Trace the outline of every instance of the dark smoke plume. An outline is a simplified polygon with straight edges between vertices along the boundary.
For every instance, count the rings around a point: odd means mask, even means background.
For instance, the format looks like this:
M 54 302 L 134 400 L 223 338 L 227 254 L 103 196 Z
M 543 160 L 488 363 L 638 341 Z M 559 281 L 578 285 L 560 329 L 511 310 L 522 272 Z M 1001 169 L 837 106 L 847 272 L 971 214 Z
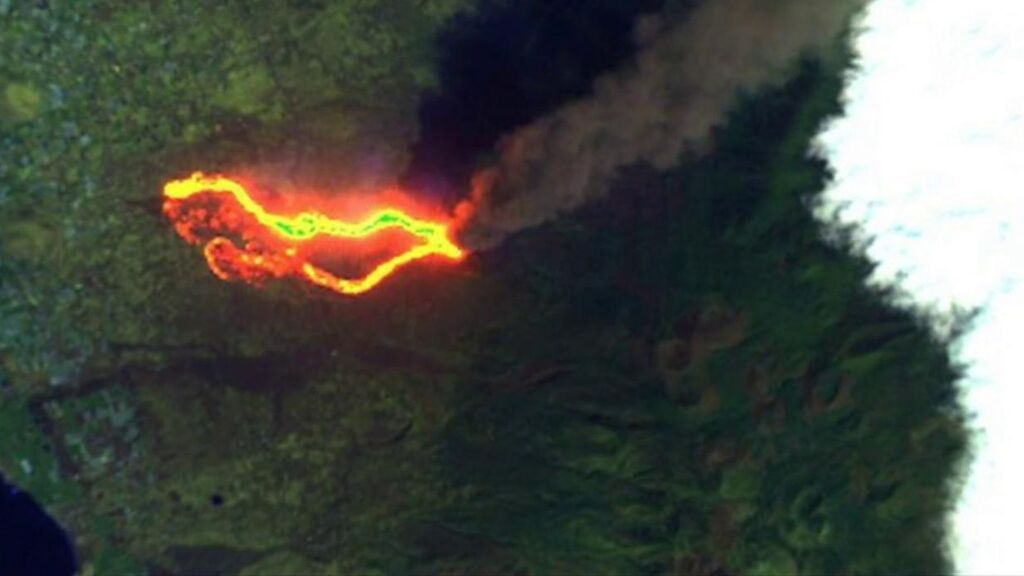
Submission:
M 502 139 L 498 164 L 474 175 L 471 197 L 457 207 L 459 240 L 476 249 L 494 246 L 510 233 L 546 222 L 606 193 L 619 169 L 640 161 L 664 170 L 673 166 L 684 152 L 700 153 L 708 147 L 712 130 L 723 122 L 739 94 L 782 83 L 800 55 L 826 48 L 839 35 L 866 0 L 708 0 L 679 22 L 665 16 L 642 18 L 637 27 L 639 52 L 633 65 L 597 79 L 591 97 L 570 104 Z

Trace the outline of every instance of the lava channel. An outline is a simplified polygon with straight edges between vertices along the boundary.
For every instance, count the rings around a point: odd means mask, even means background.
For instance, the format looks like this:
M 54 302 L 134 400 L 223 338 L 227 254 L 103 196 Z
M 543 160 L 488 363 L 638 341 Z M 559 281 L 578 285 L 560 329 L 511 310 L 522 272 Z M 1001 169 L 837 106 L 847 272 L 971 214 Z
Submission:
M 451 239 L 447 222 L 417 218 L 394 206 L 378 206 L 366 216 L 353 222 L 336 219 L 314 210 L 305 210 L 290 216 L 272 212 L 254 198 L 243 184 L 226 176 L 195 173 L 187 178 L 167 182 L 163 189 L 165 215 L 172 221 L 178 234 L 189 243 L 204 245 L 204 254 L 210 269 L 218 277 L 225 280 L 241 280 L 258 284 L 269 278 L 296 277 L 343 295 L 354 295 L 368 292 L 405 265 L 420 259 L 434 256 L 453 261 L 460 261 L 467 253 Z M 330 250 L 338 257 L 338 245 L 326 247 L 325 240 L 345 241 L 341 248 L 361 259 L 391 252 L 361 277 L 345 278 L 310 261 L 312 255 Z

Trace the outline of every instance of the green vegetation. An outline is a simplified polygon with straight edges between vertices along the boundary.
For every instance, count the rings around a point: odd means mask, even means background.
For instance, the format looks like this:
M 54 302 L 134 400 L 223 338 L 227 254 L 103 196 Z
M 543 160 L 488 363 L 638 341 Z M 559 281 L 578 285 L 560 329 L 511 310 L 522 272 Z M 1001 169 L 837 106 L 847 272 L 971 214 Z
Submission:
M 511 273 L 509 291 L 526 293 L 534 311 L 529 324 L 518 319 L 496 328 L 476 366 L 503 385 L 499 392 L 468 379 L 461 387 L 470 393 L 447 431 L 442 462 L 455 483 L 472 490 L 446 510 L 438 526 L 463 546 L 460 554 L 434 559 L 444 571 L 475 573 L 498 569 L 538 573 L 706 573 L 718 567 L 739 574 L 930 574 L 950 571 L 942 547 L 951 486 L 965 442 L 953 384 L 957 374 L 943 350 L 912 317 L 888 308 L 862 285 L 871 267 L 823 244 L 802 202 L 824 187 L 825 167 L 804 152 L 823 117 L 836 110 L 838 79 L 834 70 L 808 62 L 800 77 L 783 89 L 748 99 L 717 138 L 718 153 L 663 176 L 639 170 L 622 178 L 620 194 L 574 219 L 513 240 L 491 273 Z M 522 361 L 534 362 L 534 372 L 502 372 Z M 546 380 L 536 377 L 551 367 L 562 367 Z
M 948 572 L 942 542 L 950 485 L 964 449 L 964 431 L 947 354 L 912 317 L 889 308 L 861 285 L 871 266 L 823 243 L 804 205 L 828 178 L 824 165 L 806 156 L 807 143 L 838 103 L 839 62 L 808 62 L 786 87 L 747 98 L 717 137 L 716 153 L 663 175 L 640 166 L 623 175 L 614 195 L 570 218 L 514 237 L 497 250 L 474 256 L 456 270 L 419 266 L 359 300 L 348 300 L 288 282 L 257 289 L 212 279 L 194 250 L 178 241 L 157 214 L 160 182 L 193 170 L 272 165 L 263 178 L 343 187 L 381 177 L 361 170 L 367 153 L 383 161 L 383 173 L 400 173 L 415 131 L 415 96 L 433 82 L 433 34 L 468 2 L 355 0 L 198 3 L 172 0 L 140 4 L 109 2 L 0 3 L 5 29 L 0 38 L 0 157 L 18 160 L 0 163 L 0 469 L 47 504 L 78 537 L 87 574 L 188 573 L 590 573 L 899 574 Z

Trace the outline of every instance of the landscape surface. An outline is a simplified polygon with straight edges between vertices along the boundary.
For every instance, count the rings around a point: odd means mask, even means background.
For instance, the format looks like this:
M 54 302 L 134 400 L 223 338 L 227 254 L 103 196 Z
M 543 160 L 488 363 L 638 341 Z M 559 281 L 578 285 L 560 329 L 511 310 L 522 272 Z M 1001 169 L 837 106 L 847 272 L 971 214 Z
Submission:
M 843 74 L 852 64 L 842 36 L 826 51 L 798 59 L 784 82 L 739 97 L 706 153 L 685 154 L 670 170 L 639 162 L 619 172 L 605 197 L 451 265 L 410 265 L 367 294 L 348 298 L 298 281 L 225 282 L 210 273 L 199 251 L 180 240 L 161 211 L 161 187 L 194 171 L 248 171 L 253 179 L 328 190 L 397 185 L 433 204 L 453 207 L 503 134 L 590 92 L 594 78 L 629 63 L 634 48 L 633 21 L 645 12 L 694 10 L 695 2 L 383 0 L 164 2 L 0 2 L 0 438 L 0 471 L 29 492 L 74 536 L 84 574 L 791 574 L 931 574 L 950 571 L 945 524 L 967 440 L 946 346 L 916 319 L 863 285 L 872 265 L 846 251 L 843 237 L 826 238 L 809 209 L 830 178 L 826 164 L 808 152 L 823 123 L 840 112 Z

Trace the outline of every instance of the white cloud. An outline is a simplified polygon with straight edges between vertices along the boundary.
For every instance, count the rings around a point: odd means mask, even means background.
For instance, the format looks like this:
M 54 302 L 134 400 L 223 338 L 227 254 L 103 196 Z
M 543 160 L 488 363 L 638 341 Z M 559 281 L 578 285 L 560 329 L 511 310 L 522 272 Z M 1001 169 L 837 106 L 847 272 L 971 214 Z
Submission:
M 953 306 L 982 308 L 976 327 L 957 344 L 958 359 L 969 364 L 968 378 L 962 383 L 967 410 L 975 417 L 977 456 L 953 518 L 953 550 L 958 572 L 965 574 L 1024 574 L 1024 548 L 1019 527 L 1024 511 L 1024 386 L 1017 363 L 1024 355 L 1024 161 L 1024 2 L 1017 0 L 876 0 L 868 7 L 856 45 L 861 61 L 846 90 L 847 112 L 821 135 L 819 145 L 836 171 L 837 180 L 827 192 L 818 217 L 860 224 L 864 237 L 872 239 L 865 252 L 880 265 L 872 283 L 900 286 L 918 308 L 950 311 Z

